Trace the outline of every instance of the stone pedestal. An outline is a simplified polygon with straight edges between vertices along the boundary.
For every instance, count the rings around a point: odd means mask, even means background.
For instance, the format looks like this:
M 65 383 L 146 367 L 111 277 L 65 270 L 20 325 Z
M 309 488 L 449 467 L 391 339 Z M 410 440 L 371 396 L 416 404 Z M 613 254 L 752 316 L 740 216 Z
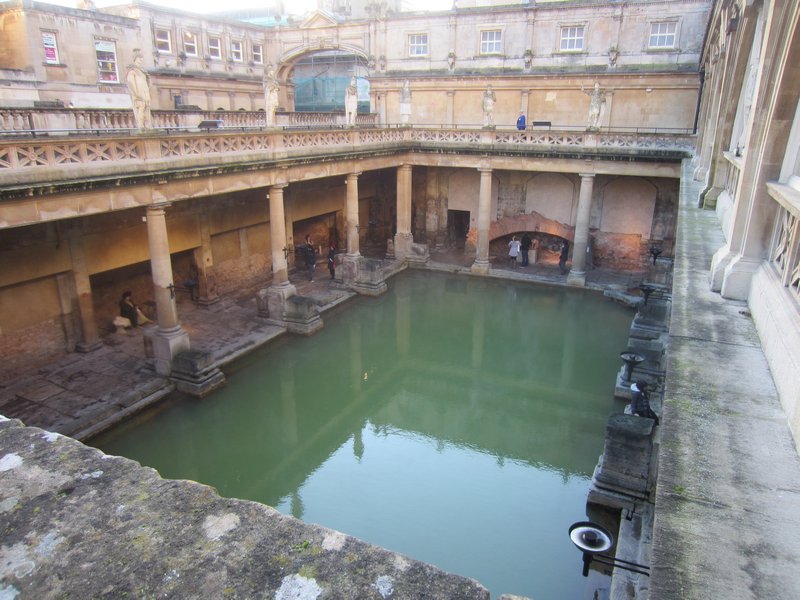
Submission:
M 296 295 L 296 290 L 295 286 L 288 283 L 270 286 L 269 288 L 259 290 L 256 295 L 257 309 L 258 316 L 269 319 L 280 325 L 285 308 L 286 302 L 289 297 Z
M 365 258 L 359 255 L 345 255 L 342 261 L 342 282 L 361 295 L 375 296 L 383 294 L 388 288 L 385 278 L 382 262 L 377 260 Z
M 651 473 L 653 460 L 653 440 L 655 425 L 654 420 L 627 414 L 613 414 L 607 422 L 604 452 L 595 471 L 589 496 L 590 502 L 616 508 L 622 508 L 636 500 L 648 500 L 651 494 L 655 480 L 655 473 Z
M 178 390 L 196 397 L 203 397 L 225 384 L 225 377 L 218 367 L 213 364 L 213 360 L 210 353 L 203 351 L 189 350 L 177 354 L 173 360 L 170 379 L 175 383 Z
M 172 363 L 177 354 L 190 350 L 190 340 L 188 334 L 179 326 L 178 326 L 170 329 L 163 329 L 159 327 L 148 328 L 143 331 L 143 337 L 145 345 L 145 354 L 154 359 L 154 366 L 157 374 L 164 376 L 170 376 L 172 369 Z
M 411 253 L 413 244 L 413 236 L 409 233 L 405 234 L 401 233 L 397 233 L 394 237 L 394 255 L 399 261 L 405 258 Z
M 585 271 L 579 271 L 571 270 L 568 274 L 566 280 L 567 285 L 578 287 L 585 287 L 586 279 L 586 275 Z
M 320 316 L 315 300 L 309 297 L 295 295 L 287 298 L 283 315 L 283 323 L 290 332 L 305 335 L 310 335 L 323 328 L 323 322 Z
M 430 259 L 430 252 L 427 244 L 415 243 L 410 244 L 410 250 L 406 257 L 406 259 L 410 266 L 424 266 Z

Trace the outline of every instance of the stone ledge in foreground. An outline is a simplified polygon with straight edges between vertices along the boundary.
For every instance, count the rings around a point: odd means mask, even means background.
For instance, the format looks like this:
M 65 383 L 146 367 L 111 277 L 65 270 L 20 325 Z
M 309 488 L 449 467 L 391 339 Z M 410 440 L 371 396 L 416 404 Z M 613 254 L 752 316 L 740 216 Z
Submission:
M 0 597 L 21 599 L 129 597 L 305 599 L 489 599 L 489 592 L 479 583 L 372 545 L 342 533 L 302 522 L 256 502 L 221 498 L 213 488 L 193 482 L 162 479 L 157 472 L 125 458 L 109 456 L 78 441 L 0 417 Z

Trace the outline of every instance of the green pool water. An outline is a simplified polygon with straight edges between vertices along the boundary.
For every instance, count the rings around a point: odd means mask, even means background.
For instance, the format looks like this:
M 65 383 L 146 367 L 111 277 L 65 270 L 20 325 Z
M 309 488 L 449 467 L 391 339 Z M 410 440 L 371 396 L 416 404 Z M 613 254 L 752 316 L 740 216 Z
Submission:
M 607 416 L 619 408 L 613 398 L 615 375 L 621 365 L 618 354 L 625 347 L 633 312 L 592 292 L 411 271 L 391 279 L 389 292 L 378 298 L 359 298 L 325 316 L 325 329 L 310 338 L 287 336 L 236 363 L 224 388 L 203 400 L 178 395 L 92 442 L 103 451 L 128 457 L 157 469 L 164 477 L 190 479 L 214 486 L 222 495 L 260 501 L 303 520 L 330 527 L 480 581 L 493 592 L 526 595 L 536 600 L 588 600 L 604 580 L 597 572 L 581 578 L 581 556 L 566 536 L 570 523 L 586 519 L 586 494 L 602 447 Z

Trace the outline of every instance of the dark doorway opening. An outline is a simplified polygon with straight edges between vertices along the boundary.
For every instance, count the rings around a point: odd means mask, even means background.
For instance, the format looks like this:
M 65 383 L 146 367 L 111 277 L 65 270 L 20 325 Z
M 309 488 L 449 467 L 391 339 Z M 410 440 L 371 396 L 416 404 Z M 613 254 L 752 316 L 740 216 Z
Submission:
M 470 212 L 459 210 L 448 210 L 447 221 L 447 242 L 449 246 L 457 248 L 464 248 L 470 223 Z

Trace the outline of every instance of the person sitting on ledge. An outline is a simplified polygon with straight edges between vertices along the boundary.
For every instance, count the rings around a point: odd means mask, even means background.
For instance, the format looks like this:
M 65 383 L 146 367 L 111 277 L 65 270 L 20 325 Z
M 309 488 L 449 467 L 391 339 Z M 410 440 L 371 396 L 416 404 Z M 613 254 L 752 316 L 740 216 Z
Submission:
M 130 321 L 132 327 L 153 323 L 150 319 L 146 317 L 132 299 L 132 291 L 125 291 L 123 294 L 119 304 L 120 311 L 120 315 Z

